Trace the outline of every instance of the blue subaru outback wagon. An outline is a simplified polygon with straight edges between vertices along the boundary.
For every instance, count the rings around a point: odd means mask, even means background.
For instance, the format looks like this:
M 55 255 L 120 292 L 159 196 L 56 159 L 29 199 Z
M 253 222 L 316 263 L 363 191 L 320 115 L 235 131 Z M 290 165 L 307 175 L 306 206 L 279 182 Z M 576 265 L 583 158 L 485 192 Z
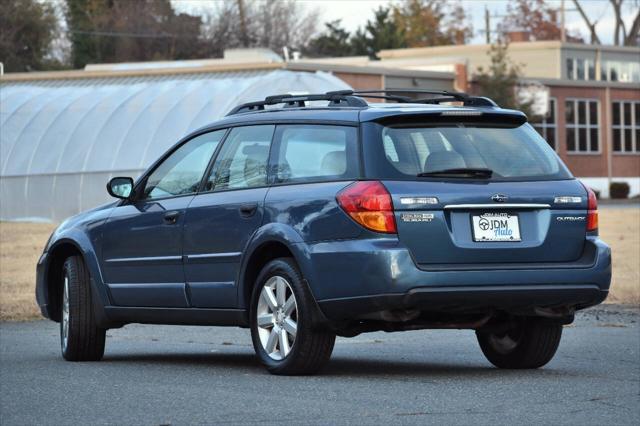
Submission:
M 130 323 L 237 326 L 250 328 L 255 351 L 266 368 L 274 374 L 308 374 L 318 371 L 330 358 L 336 335 L 348 337 L 371 331 L 397 331 L 438 328 L 475 330 L 481 350 L 490 362 L 501 368 L 538 368 L 550 361 L 559 345 L 563 324 L 572 323 L 576 311 L 604 301 L 612 278 L 610 248 L 599 239 L 596 196 L 574 178 L 548 144 L 530 126 L 524 113 L 500 108 L 490 99 L 451 92 L 341 91 L 315 95 L 282 95 L 239 106 L 222 119 L 183 138 L 135 182 L 129 177 L 113 177 L 106 190 L 119 201 L 69 218 L 54 231 L 37 265 L 37 301 L 44 316 L 60 323 L 62 356 L 69 361 L 95 361 L 103 357 L 106 330 Z M 379 98 L 386 103 L 368 103 Z

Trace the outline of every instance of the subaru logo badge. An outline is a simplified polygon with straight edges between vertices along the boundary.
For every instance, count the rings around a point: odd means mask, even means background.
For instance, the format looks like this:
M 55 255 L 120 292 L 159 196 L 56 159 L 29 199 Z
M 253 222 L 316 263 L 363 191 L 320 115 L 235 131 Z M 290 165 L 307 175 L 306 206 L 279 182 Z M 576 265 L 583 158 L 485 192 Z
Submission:
M 505 202 L 508 200 L 508 196 L 501 194 L 496 194 L 491 197 L 491 199 L 495 202 L 501 202 L 499 203 Z

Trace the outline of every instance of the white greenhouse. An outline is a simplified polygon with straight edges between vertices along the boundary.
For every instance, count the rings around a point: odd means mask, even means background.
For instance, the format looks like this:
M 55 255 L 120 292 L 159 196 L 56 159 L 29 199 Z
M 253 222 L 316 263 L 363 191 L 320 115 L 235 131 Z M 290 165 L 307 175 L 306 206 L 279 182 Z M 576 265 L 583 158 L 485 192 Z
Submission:
M 0 220 L 60 221 L 69 216 L 110 200 L 104 187 L 113 175 L 137 176 L 174 143 L 189 132 L 222 117 L 237 104 L 262 99 L 269 95 L 292 92 L 323 92 L 350 88 L 342 80 L 328 73 L 259 69 L 240 71 L 135 75 L 110 77 L 3 80 L 0 85 Z

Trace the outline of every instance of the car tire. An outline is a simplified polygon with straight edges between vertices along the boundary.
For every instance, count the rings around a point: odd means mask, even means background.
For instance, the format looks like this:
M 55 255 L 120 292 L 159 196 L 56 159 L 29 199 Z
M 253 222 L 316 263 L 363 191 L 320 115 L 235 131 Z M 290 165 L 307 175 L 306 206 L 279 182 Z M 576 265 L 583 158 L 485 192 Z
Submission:
M 329 360 L 334 346 L 336 335 L 328 329 L 314 328 L 312 319 L 316 308 L 315 302 L 294 260 L 290 258 L 280 258 L 270 262 L 263 268 L 256 281 L 251 299 L 250 312 L 250 320 L 253 345 L 257 355 L 270 373 L 278 375 L 307 375 L 317 373 Z
M 63 287 L 61 305 L 60 332 L 61 348 L 64 359 L 68 361 L 98 361 L 103 357 L 105 345 L 106 330 L 101 328 L 97 327 L 93 307 L 89 273 L 81 256 L 72 256 L 66 259 L 63 268 Z
M 497 367 L 507 369 L 533 369 L 541 367 L 548 363 L 553 357 L 560 343 L 562 332 L 562 327 L 560 323 L 541 318 L 527 317 L 519 320 L 517 326 L 503 333 L 495 333 L 476 331 L 477 338 L 482 351 L 488 360 Z

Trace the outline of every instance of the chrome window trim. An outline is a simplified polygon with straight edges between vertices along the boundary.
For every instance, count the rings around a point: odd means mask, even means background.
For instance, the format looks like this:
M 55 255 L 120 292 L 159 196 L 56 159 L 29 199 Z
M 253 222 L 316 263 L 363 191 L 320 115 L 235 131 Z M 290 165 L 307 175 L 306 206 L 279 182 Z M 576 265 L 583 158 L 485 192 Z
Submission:
M 185 255 L 187 260 L 204 259 L 225 258 L 229 258 L 240 257 L 242 254 L 242 252 L 222 252 L 220 253 L 213 253 L 193 254 Z
M 491 204 L 483 203 L 481 204 L 457 204 L 445 205 L 444 208 L 446 210 L 455 210 L 478 209 L 515 209 L 519 208 L 526 209 L 549 209 L 552 207 L 548 204 L 524 203 Z

